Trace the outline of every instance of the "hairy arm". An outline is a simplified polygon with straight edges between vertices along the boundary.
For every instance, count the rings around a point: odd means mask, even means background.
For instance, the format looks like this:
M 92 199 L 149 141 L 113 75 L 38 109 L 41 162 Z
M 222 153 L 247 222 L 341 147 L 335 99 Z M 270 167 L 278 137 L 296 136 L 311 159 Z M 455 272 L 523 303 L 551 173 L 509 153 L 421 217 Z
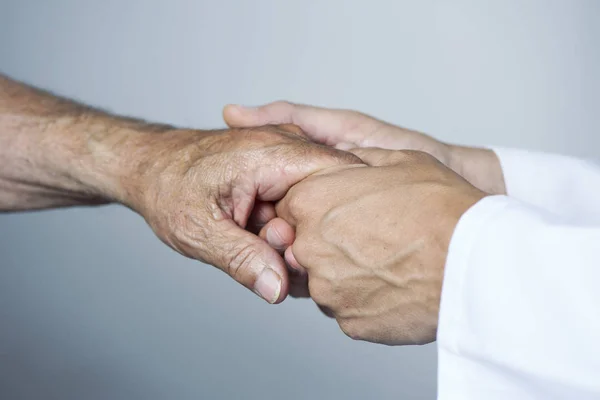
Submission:
M 76 205 L 92 205 L 118 202 L 141 214 L 162 241 L 183 255 L 216 266 L 270 303 L 282 302 L 290 289 L 286 266 L 279 253 L 254 233 L 275 216 L 274 202 L 278 202 L 293 185 L 320 170 L 343 164 L 360 164 L 361 160 L 355 155 L 312 143 L 303 136 L 296 126 L 266 126 L 249 129 L 201 130 L 179 129 L 111 115 L 27 86 L 0 75 L 0 211 L 17 211 Z
M 144 133 L 170 130 L 168 126 L 148 124 L 139 120 L 113 116 L 106 113 L 15 81 L 0 74 L 0 212 L 37 209 L 78 205 L 95 205 L 118 201 L 124 202 L 127 189 L 124 180 L 134 171 L 142 172 L 140 165 L 134 165 L 134 160 L 126 155 L 131 151 L 140 151 L 135 144 Z

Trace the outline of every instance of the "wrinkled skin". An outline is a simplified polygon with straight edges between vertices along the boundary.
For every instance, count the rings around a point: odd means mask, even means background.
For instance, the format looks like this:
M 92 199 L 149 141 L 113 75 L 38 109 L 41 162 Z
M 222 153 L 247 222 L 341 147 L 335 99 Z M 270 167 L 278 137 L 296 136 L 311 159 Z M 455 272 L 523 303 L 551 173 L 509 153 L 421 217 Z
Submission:
M 391 124 L 353 110 L 333 109 L 322 108 L 283 101 L 279 101 L 258 107 L 252 108 L 230 105 L 224 108 L 224 120 L 230 127 L 250 127 L 271 124 L 294 124 L 300 127 L 310 139 L 316 142 L 343 149 L 374 147 L 392 150 L 415 150 L 429 153 L 445 165 L 459 174 L 476 187 L 488 193 L 505 195 L 506 191 L 500 163 L 492 150 L 448 144 L 438 140 L 426 134 Z
M 280 200 L 293 185 L 315 172 L 333 166 L 361 163 L 360 159 L 352 154 L 309 142 L 295 126 L 274 126 L 249 129 L 235 129 L 205 132 L 186 130 L 179 130 L 144 138 L 142 144 L 137 144 L 136 160 L 143 160 L 138 165 L 136 179 L 128 179 L 121 184 L 129 195 L 125 203 L 143 215 L 160 239 L 183 255 L 217 266 L 243 285 L 258 293 L 270 303 L 282 302 L 288 292 L 289 283 L 286 267 L 280 255 L 263 240 L 254 234 L 275 215 L 272 202 Z
M 416 150 L 429 153 L 448 166 L 452 162 L 451 155 L 452 146 L 441 142 L 426 134 L 393 125 L 356 111 L 322 108 L 280 101 L 255 108 L 248 108 L 234 105 L 226 106 L 224 110 L 224 120 L 230 127 L 249 127 L 270 124 L 294 124 L 300 127 L 310 139 L 316 142 L 345 149 L 365 147 L 376 147 L 393 150 Z
M 296 231 L 295 240 L 278 246 L 289 246 L 285 253 L 288 264 L 306 272 L 310 296 L 336 319 L 343 331 L 352 338 L 391 345 L 422 344 L 435 340 L 445 262 L 450 239 L 457 224 L 464 212 L 486 195 L 430 155 L 421 152 L 372 149 L 351 150 L 371 166 L 357 165 L 332 167 L 314 174 L 294 186 L 277 206 L 278 218 L 271 220 L 262 230 L 265 238 L 268 230 L 278 231 L 292 226 Z
M 395 150 L 416 150 L 428 153 L 483 191 L 492 194 L 506 194 L 500 162 L 492 151 L 485 149 L 452 145 L 444 143 L 420 132 L 393 125 L 356 111 L 348 110 L 322 108 L 282 101 L 252 108 L 230 105 L 224 108 L 224 120 L 230 127 L 249 127 L 270 124 L 296 124 L 313 141 L 342 149 L 373 147 Z M 280 225 L 277 235 L 272 231 L 270 241 L 280 252 L 286 251 L 287 243 L 293 242 L 294 232 L 293 228 Z M 292 286 L 290 290 L 291 294 L 298 297 L 309 297 L 306 276 L 301 273 L 292 273 L 291 278 Z M 324 307 L 320 307 L 328 315 L 332 314 Z

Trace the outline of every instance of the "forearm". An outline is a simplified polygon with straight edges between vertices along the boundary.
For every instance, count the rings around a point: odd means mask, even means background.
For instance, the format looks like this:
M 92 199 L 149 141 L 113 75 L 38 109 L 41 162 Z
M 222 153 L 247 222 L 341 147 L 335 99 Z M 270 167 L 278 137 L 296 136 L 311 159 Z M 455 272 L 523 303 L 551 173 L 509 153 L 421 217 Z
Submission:
M 27 86 L 14 81 L 0 75 L 0 211 L 11 211 L 80 205 L 104 204 L 114 201 L 126 202 L 130 195 L 127 182 L 135 171 L 140 171 L 139 160 L 134 157 L 139 148 L 138 144 L 148 132 L 158 132 L 170 129 L 164 126 L 150 125 L 138 120 L 114 117 L 108 114 Z

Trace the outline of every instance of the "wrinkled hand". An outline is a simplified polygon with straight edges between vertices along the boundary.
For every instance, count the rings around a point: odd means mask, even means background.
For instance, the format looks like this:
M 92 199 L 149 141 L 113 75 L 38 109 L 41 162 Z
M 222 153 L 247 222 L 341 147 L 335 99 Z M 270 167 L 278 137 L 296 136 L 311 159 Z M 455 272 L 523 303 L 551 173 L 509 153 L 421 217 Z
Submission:
M 233 105 L 225 106 L 223 113 L 225 122 L 232 127 L 248 127 L 269 124 L 282 124 L 292 123 L 300 127 L 311 140 L 341 149 L 376 147 L 393 150 L 413 150 L 422 151 L 430 154 L 478 188 L 490 194 L 505 194 L 506 190 L 500 163 L 494 152 L 486 149 L 452 145 L 441 142 L 425 134 L 390 124 L 356 111 L 322 108 L 281 101 L 258 107 L 250 108 Z M 297 297 L 308 297 L 308 289 L 305 277 L 302 273 L 292 274 L 291 293 Z M 293 229 L 280 227 L 278 234 L 272 237 L 271 243 L 279 243 L 281 247 L 293 239 Z M 326 309 L 322 308 L 325 313 L 329 314 Z
M 280 255 L 264 241 L 244 228 L 256 231 L 276 215 L 271 202 L 280 200 L 291 186 L 323 168 L 361 162 L 357 156 L 307 141 L 296 127 L 283 126 L 213 131 L 178 130 L 143 137 L 135 148 L 136 167 L 123 184 L 128 195 L 125 203 L 143 215 L 160 239 L 183 255 L 217 266 L 237 281 L 255 292 L 271 303 L 280 302 L 286 297 L 289 285 L 286 267 Z
M 247 127 L 271 124 L 296 124 L 314 141 L 343 149 L 362 147 L 376 147 L 393 150 L 417 150 L 431 154 L 445 165 L 455 171 L 481 190 L 494 194 L 505 194 L 505 186 L 500 164 L 494 152 L 486 149 L 451 145 L 439 141 L 425 134 L 393 125 L 355 111 L 330 109 L 321 108 L 280 101 L 255 108 L 246 108 L 239 106 L 226 106 L 224 110 L 224 120 L 230 127 Z
M 295 241 L 288 238 L 286 259 L 293 267 L 306 269 L 310 295 L 316 303 L 330 311 L 346 334 L 352 338 L 391 345 L 402 344 L 423 344 L 435 340 L 445 261 L 451 236 L 462 214 L 485 195 L 427 153 L 408 151 L 390 151 L 375 149 L 351 150 L 371 166 L 358 165 L 333 167 L 314 174 L 292 187 L 277 207 L 278 218 L 271 220 L 260 233 L 266 237 L 275 237 L 274 232 L 293 226 L 296 231 Z

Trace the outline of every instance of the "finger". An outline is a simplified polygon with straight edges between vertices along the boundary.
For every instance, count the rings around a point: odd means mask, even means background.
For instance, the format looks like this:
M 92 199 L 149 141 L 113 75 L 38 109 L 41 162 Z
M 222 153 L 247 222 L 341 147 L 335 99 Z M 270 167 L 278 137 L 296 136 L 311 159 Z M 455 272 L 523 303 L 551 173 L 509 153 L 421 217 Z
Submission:
M 290 279 L 301 280 L 306 281 L 308 275 L 306 269 L 299 264 L 291 252 L 291 247 L 295 239 L 295 233 L 294 229 L 291 225 L 281 218 L 276 218 L 267 223 L 260 233 L 259 236 L 269 244 L 273 248 L 283 254 L 286 252 L 290 252 L 289 258 L 292 262 L 291 264 L 286 262 L 290 275 Z
M 284 255 L 284 259 L 288 266 L 290 268 L 294 270 L 294 274 L 308 276 L 308 274 L 306 268 L 299 263 L 293 253 L 293 246 L 290 246 L 285 250 Z
M 281 256 L 263 240 L 238 226 L 233 220 L 226 219 L 218 222 L 219 226 L 211 230 L 215 235 L 212 240 L 210 252 L 215 255 L 213 260 L 209 258 L 208 262 L 220 268 L 234 279 L 254 292 L 270 303 L 278 303 L 284 300 L 289 291 L 289 279 L 285 263 Z
M 285 132 L 291 133 L 297 136 L 307 139 L 309 138 L 306 134 L 298 125 L 290 124 L 279 124 L 281 125 L 276 125 L 277 128 Z
M 273 248 L 283 254 L 285 250 L 291 246 L 295 238 L 295 233 L 293 228 L 281 218 L 275 218 L 266 225 L 261 231 L 259 236 L 269 244 Z M 295 268 L 287 264 L 290 282 L 289 289 L 289 295 L 296 298 L 309 298 L 307 274 L 305 270 L 295 265 Z
M 226 105 L 223 110 L 223 117 L 228 126 L 233 127 L 250 127 L 268 125 L 293 124 L 294 117 L 296 112 L 296 108 L 294 104 L 287 102 L 280 101 L 257 107 L 246 107 L 239 105 Z
M 257 180 L 252 183 L 257 190 L 256 198 L 263 201 L 278 201 L 288 194 L 292 187 L 309 176 L 324 169 L 345 165 L 365 165 L 359 158 L 351 153 L 307 142 L 298 142 L 280 157 L 276 157 L 263 161 L 263 167 L 258 175 Z M 247 191 L 241 194 L 247 197 Z M 243 200 L 236 200 L 236 204 Z M 292 221 L 284 217 L 288 222 Z
M 259 201 L 257 200 L 251 213 L 247 224 L 246 229 L 250 232 L 258 235 L 262 228 L 270 221 L 276 217 L 275 208 L 274 204 L 270 202 Z
M 308 279 L 308 272 L 305 267 L 300 264 L 295 257 L 292 250 L 292 245 L 285 250 L 284 255 L 284 259 L 287 265 L 288 270 L 292 271 L 291 274 L 299 279 L 300 278 L 306 280 Z
M 389 150 L 371 147 L 372 148 L 361 148 L 349 149 L 348 152 L 352 153 L 359 157 L 365 164 L 372 166 L 380 166 L 393 165 L 404 162 L 415 156 L 415 154 L 420 154 L 422 152 L 401 150 Z
M 299 126 L 311 140 L 332 146 L 342 142 L 347 142 L 359 147 L 368 132 L 349 128 L 368 122 L 374 122 L 375 120 L 365 115 L 346 110 L 329 109 L 291 103 L 283 101 L 279 101 L 258 107 L 245 107 L 237 105 L 226 105 L 223 111 L 223 117 L 229 127 L 251 127 L 269 125 L 293 124 Z
M 287 222 L 281 218 L 273 218 L 262 228 L 259 234 L 259 237 L 266 241 L 271 247 L 283 253 L 285 249 L 292 245 L 295 238 L 295 232 L 293 227 Z

